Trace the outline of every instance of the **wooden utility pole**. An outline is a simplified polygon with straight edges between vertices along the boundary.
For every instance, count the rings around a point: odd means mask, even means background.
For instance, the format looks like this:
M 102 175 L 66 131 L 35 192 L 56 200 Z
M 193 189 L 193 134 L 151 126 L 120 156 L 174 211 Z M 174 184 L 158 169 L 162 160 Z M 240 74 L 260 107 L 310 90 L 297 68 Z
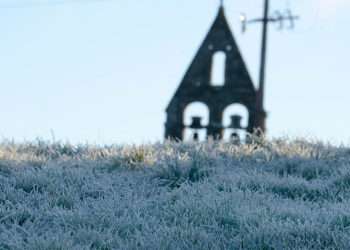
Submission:
M 265 121 L 266 117 L 266 113 L 264 107 L 264 101 L 265 83 L 266 61 L 267 48 L 268 28 L 269 21 L 268 17 L 269 13 L 269 0 L 265 0 L 263 16 L 262 23 L 263 23 L 262 36 L 261 56 L 260 61 L 260 68 L 259 83 L 259 87 L 257 95 L 257 111 L 261 113 L 264 117 L 262 121 L 260 122 L 259 123 L 260 128 L 264 133 L 266 129 Z
M 256 123 L 256 128 L 260 129 L 263 134 L 266 130 L 266 112 L 264 106 L 265 85 L 266 73 L 267 44 L 268 38 L 268 27 L 270 23 L 279 23 L 280 30 L 282 29 L 285 21 L 290 21 L 290 28 L 294 28 L 294 21 L 298 19 L 298 16 L 293 16 L 290 10 L 288 10 L 285 15 L 278 11 L 276 11 L 274 15 L 270 17 L 269 10 L 270 4 L 269 0 L 264 0 L 263 17 L 250 20 L 247 20 L 246 15 L 242 14 L 241 17 L 242 27 L 242 31 L 245 32 L 247 24 L 254 23 L 262 23 L 262 40 L 261 51 L 260 64 L 259 85 L 257 93 L 257 98 L 256 111 L 258 114 L 258 119 Z

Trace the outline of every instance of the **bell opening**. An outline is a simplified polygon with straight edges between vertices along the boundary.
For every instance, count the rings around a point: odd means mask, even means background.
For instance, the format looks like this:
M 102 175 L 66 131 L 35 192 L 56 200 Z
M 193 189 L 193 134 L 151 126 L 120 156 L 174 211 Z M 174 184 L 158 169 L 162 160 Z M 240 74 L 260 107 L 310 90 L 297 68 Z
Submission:
M 230 141 L 244 143 L 246 140 L 246 129 L 248 126 L 249 113 L 247 108 L 243 105 L 239 104 L 232 104 L 227 107 L 224 111 L 223 116 L 223 127 L 225 128 L 223 134 L 223 139 L 226 141 Z
M 184 113 L 184 118 L 183 123 L 185 128 L 184 129 L 184 136 L 183 134 L 184 141 L 205 141 L 207 136 L 207 131 L 206 127 L 208 126 L 209 122 L 209 109 L 207 105 L 201 102 L 195 102 L 191 103 L 185 108 Z

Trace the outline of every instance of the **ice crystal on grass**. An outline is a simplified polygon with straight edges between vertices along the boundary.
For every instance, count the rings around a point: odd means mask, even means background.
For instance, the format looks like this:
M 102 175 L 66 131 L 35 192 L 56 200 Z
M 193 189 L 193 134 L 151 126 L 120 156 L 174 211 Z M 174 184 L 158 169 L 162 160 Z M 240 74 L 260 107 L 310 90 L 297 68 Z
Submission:
M 350 249 L 350 149 L 317 142 L 282 139 L 268 141 L 263 138 L 252 138 L 252 144 L 238 145 L 214 141 L 203 143 L 179 143 L 169 142 L 138 146 L 107 146 L 75 145 L 39 141 L 20 144 L 6 141 L 0 145 L 0 249 L 141 249 Z
M 176 188 L 180 187 L 182 183 L 193 183 L 198 182 L 206 178 L 208 178 L 212 171 L 206 167 L 208 163 L 198 158 L 195 158 L 190 160 L 178 160 L 180 159 L 170 160 L 170 159 L 162 164 L 154 168 L 154 178 L 159 179 L 160 185 L 167 186 L 171 188 Z

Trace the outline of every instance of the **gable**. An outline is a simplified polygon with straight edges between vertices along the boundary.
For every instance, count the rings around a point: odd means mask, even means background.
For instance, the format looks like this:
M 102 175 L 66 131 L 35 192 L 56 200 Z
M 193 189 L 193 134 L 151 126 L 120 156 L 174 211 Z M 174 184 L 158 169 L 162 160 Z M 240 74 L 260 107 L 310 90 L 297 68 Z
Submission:
M 186 92 L 187 94 L 199 86 L 203 88 L 212 86 L 212 74 L 214 63 L 214 59 L 217 53 L 224 53 L 226 62 L 223 74 L 224 74 L 225 88 L 233 91 L 249 93 L 255 96 L 255 89 L 245 63 L 231 31 L 229 25 L 225 16 L 223 7 L 220 7 L 218 14 L 207 35 L 194 58 L 181 83 L 174 96 L 180 97 L 182 93 Z

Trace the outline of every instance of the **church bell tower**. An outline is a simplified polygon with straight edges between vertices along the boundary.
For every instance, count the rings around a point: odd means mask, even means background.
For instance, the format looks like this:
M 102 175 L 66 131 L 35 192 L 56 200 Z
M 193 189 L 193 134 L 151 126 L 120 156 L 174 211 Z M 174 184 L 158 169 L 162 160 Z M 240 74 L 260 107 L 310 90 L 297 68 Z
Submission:
M 262 111 L 258 109 L 257 100 L 258 92 L 255 88 L 239 49 L 231 31 L 225 15 L 224 7 L 221 5 L 215 20 L 179 86 L 169 104 L 166 110 L 167 116 L 165 127 L 165 139 L 184 140 L 184 131 L 189 130 L 193 131 L 192 139 L 198 140 L 198 130 L 205 130 L 206 138 L 211 137 L 215 139 L 222 139 L 226 130 L 230 130 L 230 137 L 233 139 L 239 136 L 242 131 L 252 133 L 258 128 L 265 116 L 261 114 Z M 193 123 L 185 125 L 184 117 L 184 113 L 187 107 L 193 103 L 201 103 L 207 107 L 208 111 L 208 120 L 207 124 L 203 124 L 203 117 L 195 115 L 191 117 Z M 233 113 L 229 116 L 230 124 L 224 124 L 224 118 L 223 114 L 228 107 L 236 104 L 244 107 L 247 111 L 246 120 L 245 124 L 242 124 L 242 115 Z M 223 67 L 222 76 L 217 77 L 214 68 L 219 63 Z

